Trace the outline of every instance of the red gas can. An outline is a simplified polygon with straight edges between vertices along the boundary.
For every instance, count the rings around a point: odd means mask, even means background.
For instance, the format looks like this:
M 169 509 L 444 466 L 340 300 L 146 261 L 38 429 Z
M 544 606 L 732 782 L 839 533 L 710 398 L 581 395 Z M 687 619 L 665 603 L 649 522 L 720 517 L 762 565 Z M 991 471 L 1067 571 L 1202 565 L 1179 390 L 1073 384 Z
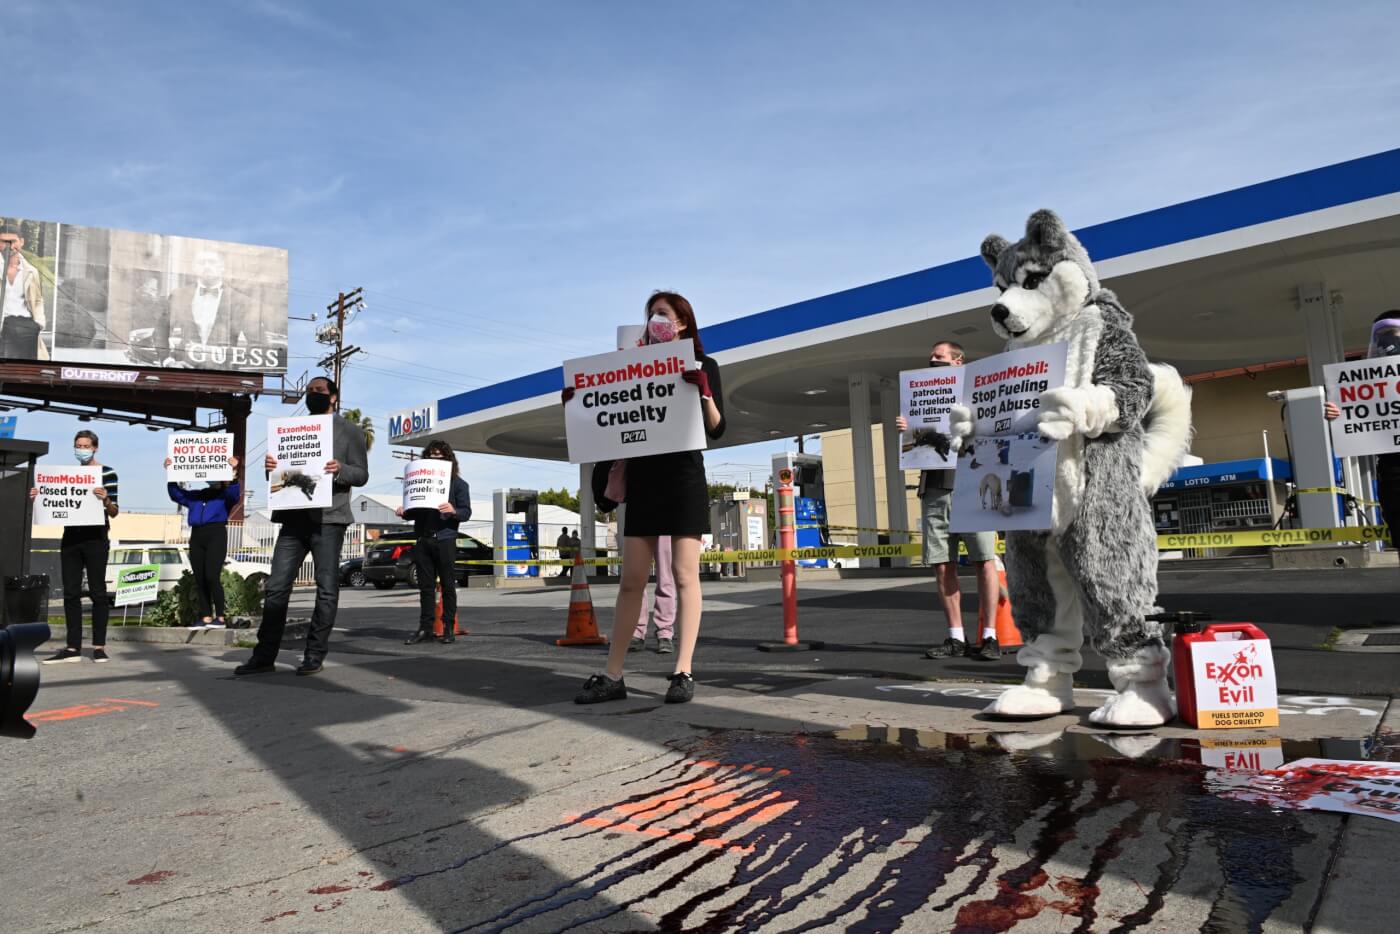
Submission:
M 1202 629 L 1199 620 L 1184 618 L 1177 625 L 1172 647 L 1174 677 L 1179 718 L 1189 726 L 1197 728 L 1240 726 L 1268 726 L 1277 724 L 1275 708 L 1271 724 L 1267 712 L 1261 717 L 1255 716 L 1232 718 L 1212 715 L 1210 723 L 1202 723 L 1198 710 L 1198 699 L 1196 695 L 1196 671 L 1193 665 L 1192 646 L 1204 643 L 1228 642 L 1238 645 L 1259 639 L 1262 646 L 1268 646 L 1268 636 L 1259 627 L 1247 622 L 1223 623 L 1211 623 Z M 1228 664 L 1213 667 L 1207 671 L 1219 670 L 1221 679 L 1235 683 L 1233 667 Z M 1252 689 L 1240 688 L 1240 694 L 1249 689 L 1247 700 L 1254 700 Z M 1209 708 L 1220 706 L 1216 698 L 1205 705 Z M 1271 662 L 1268 668 L 1268 680 L 1272 684 L 1272 667 Z M 1247 666 L 1250 673 L 1260 666 Z M 1221 689 L 1228 692 L 1231 687 Z

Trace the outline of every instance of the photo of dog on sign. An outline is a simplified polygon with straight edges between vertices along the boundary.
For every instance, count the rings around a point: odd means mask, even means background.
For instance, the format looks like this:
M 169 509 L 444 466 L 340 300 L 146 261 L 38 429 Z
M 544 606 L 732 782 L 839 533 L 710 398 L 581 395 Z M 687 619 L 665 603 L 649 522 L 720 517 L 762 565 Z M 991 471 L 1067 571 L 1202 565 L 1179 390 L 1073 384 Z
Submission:
M 1043 519 L 1048 525 L 1053 489 L 1055 444 L 1032 433 L 1012 436 L 974 437 L 965 443 L 959 455 L 953 498 L 953 531 L 1001 531 L 1010 528 L 1036 528 Z

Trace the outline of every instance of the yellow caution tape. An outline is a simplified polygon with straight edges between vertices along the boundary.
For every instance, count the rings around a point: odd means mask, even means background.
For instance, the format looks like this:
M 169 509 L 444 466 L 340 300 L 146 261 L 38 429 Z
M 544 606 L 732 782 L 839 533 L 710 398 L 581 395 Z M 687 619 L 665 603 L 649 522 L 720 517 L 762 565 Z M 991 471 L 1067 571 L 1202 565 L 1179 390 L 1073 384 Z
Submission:
M 1364 526 L 1360 527 L 1297 529 L 1282 529 L 1262 531 L 1231 531 L 1158 535 L 1158 550 L 1257 546 L 1285 546 L 1292 545 L 1390 541 L 1388 530 L 1385 526 Z
M 1332 486 L 1326 487 L 1296 488 L 1292 491 L 1296 494 L 1344 494 L 1347 492 L 1344 488 Z

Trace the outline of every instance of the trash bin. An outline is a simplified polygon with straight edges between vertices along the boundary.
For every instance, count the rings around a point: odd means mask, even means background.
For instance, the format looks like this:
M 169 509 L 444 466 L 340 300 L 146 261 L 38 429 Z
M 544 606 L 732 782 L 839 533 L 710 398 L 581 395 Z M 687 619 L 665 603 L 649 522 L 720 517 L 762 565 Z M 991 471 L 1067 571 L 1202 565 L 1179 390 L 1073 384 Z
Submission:
M 48 621 L 49 577 L 45 574 L 32 575 L 5 576 L 4 581 L 4 625 Z

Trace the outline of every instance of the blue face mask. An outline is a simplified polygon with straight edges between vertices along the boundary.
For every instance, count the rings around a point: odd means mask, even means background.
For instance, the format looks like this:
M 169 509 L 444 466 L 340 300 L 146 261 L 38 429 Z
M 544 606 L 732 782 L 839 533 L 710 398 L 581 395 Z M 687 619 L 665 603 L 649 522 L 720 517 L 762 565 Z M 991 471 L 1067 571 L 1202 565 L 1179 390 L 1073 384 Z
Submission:
M 95 450 L 91 449 L 82 449 L 74 448 L 74 454 L 79 464 L 86 465 L 92 460 L 95 454 Z

